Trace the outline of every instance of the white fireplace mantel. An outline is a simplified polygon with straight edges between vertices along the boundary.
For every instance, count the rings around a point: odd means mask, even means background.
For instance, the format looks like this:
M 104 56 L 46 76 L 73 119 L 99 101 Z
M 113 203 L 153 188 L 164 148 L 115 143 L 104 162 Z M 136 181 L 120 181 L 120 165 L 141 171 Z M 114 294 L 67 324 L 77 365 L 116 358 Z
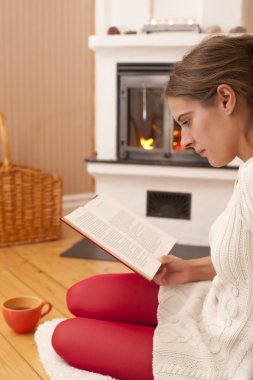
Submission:
M 173 63 L 181 59 L 184 54 L 193 46 L 209 35 L 204 34 L 184 32 L 178 33 L 177 32 L 153 34 L 89 36 L 89 46 L 95 53 L 95 148 L 97 155 L 97 160 L 88 162 L 87 167 L 88 172 L 95 178 L 96 191 L 108 193 L 142 216 L 146 216 L 146 198 L 148 190 L 174 192 L 186 192 L 192 194 L 191 220 L 186 220 L 163 218 L 151 218 L 154 224 L 178 238 L 178 242 L 184 244 L 208 245 L 208 231 L 213 221 L 223 209 L 232 191 L 237 174 L 237 168 L 221 169 L 206 168 L 176 167 L 165 165 L 137 165 L 129 163 L 119 164 L 117 160 L 117 63 Z
M 183 179 L 196 180 L 215 180 L 230 181 L 235 182 L 237 175 L 237 170 L 234 170 L 234 168 L 216 168 L 198 167 L 196 170 L 196 167 L 177 166 L 163 165 L 151 165 L 153 164 L 146 165 L 125 163 L 109 162 L 98 162 L 94 161 L 92 164 L 92 174 L 97 175 L 115 175 L 137 177 L 142 178 L 140 177 L 165 178 Z
M 198 33 L 194 32 L 170 32 L 166 33 L 141 34 L 125 35 L 107 35 L 89 36 L 89 46 L 93 51 L 97 52 L 101 49 L 115 49 L 150 48 L 165 48 L 186 47 L 190 47 L 195 44 L 199 42 L 204 38 L 210 36 L 209 34 Z

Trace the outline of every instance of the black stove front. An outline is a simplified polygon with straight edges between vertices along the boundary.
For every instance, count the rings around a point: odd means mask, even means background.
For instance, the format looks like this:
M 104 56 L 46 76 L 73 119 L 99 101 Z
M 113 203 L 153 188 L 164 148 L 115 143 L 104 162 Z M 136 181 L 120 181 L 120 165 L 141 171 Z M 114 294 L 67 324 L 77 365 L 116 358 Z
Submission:
M 180 127 L 173 119 L 171 115 L 166 101 L 162 97 L 163 90 L 169 77 L 173 64 L 161 64 L 121 63 L 117 65 L 118 85 L 118 114 L 117 153 L 119 161 L 132 161 L 146 163 L 154 162 L 168 164 L 198 166 L 209 166 L 206 159 L 200 157 L 195 153 L 193 149 L 186 149 L 180 145 L 181 133 Z

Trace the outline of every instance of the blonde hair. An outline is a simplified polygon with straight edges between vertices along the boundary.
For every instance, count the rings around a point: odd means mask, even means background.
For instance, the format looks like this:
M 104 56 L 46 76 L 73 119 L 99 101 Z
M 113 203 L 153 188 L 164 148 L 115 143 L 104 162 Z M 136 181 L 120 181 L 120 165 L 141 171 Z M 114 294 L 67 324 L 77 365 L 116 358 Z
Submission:
M 214 103 L 217 87 L 221 84 L 229 84 L 233 89 L 237 98 L 244 97 L 247 103 L 251 106 L 253 105 L 253 36 L 247 34 L 237 36 L 229 36 L 219 35 L 213 36 L 204 40 L 193 48 L 190 52 L 183 57 L 183 59 L 175 64 L 163 94 L 166 97 L 174 97 L 181 96 L 200 101 L 203 105 L 207 106 Z

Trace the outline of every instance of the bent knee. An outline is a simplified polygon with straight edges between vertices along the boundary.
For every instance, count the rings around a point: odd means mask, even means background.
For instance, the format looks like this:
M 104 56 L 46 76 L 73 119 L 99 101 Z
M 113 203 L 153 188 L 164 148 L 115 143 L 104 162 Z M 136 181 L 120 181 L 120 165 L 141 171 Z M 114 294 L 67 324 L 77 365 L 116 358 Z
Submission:
M 71 313 L 76 316 L 86 316 L 86 312 L 87 306 L 89 309 L 90 302 L 94 295 L 94 290 L 96 286 L 98 279 L 101 275 L 94 275 L 75 284 L 70 287 L 67 292 L 66 300 L 68 308 Z
M 65 348 L 68 343 L 68 330 L 67 323 L 68 325 L 68 320 L 64 320 L 57 325 L 52 335 L 51 342 L 52 346 L 55 351 L 59 356 L 64 357 Z

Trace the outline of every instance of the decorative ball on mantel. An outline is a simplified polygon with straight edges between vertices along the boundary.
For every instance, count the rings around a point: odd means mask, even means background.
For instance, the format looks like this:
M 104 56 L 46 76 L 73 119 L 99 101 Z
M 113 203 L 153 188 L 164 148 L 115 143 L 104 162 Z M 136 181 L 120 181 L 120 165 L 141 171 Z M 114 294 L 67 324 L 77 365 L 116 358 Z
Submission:
M 209 34 L 221 33 L 222 31 L 221 27 L 218 25 L 212 25 L 208 27 L 201 31 L 204 33 L 211 33 Z
M 241 26 L 237 26 L 232 28 L 229 30 L 229 33 L 246 33 L 247 31 L 247 29 L 245 27 Z
M 116 27 L 114 26 L 112 26 L 108 28 L 107 33 L 109 35 L 116 35 L 121 34 L 120 30 Z

